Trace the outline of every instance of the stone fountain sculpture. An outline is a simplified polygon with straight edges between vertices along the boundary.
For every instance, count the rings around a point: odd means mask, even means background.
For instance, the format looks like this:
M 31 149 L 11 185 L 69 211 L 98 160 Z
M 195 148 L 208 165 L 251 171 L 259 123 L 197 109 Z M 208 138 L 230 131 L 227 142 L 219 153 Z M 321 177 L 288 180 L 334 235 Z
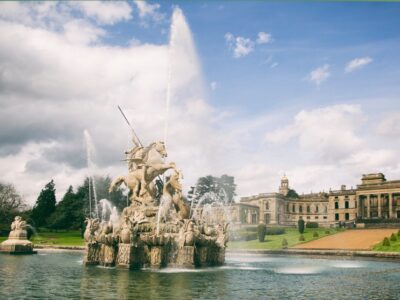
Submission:
M 124 209 L 117 224 L 105 223 L 101 224 L 98 219 L 87 219 L 87 226 L 84 236 L 86 244 L 86 255 L 84 261 L 86 265 L 94 265 L 115 266 L 129 268 L 156 267 L 186 267 L 190 268 L 208 266 L 216 266 L 224 264 L 227 239 L 227 224 L 208 224 L 199 220 L 189 219 L 190 209 L 183 197 L 180 179 L 182 175 L 174 163 L 164 163 L 167 153 L 163 142 L 155 142 L 146 147 L 136 145 L 133 149 L 126 151 L 129 175 L 117 177 L 112 183 L 109 190 L 113 190 L 124 183 L 129 189 L 130 205 Z M 166 177 L 162 189 L 156 187 L 160 182 L 160 176 L 169 171 L 173 173 Z
M 11 230 L 9 234 L 9 238 L 5 241 L 0 244 L 0 252 L 12 254 L 34 254 L 38 252 L 33 251 L 33 246 L 32 242 L 28 240 L 27 235 L 27 223 L 20 216 L 16 216 L 14 220 L 11 225 Z

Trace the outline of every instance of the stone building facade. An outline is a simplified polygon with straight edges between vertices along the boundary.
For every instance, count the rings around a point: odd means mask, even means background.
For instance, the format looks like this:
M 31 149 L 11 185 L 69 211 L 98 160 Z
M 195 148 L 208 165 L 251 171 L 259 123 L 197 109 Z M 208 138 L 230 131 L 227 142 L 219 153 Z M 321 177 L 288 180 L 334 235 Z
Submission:
M 301 217 L 305 222 L 317 222 L 320 227 L 329 227 L 341 222 L 349 223 L 354 222 L 358 219 L 400 219 L 400 180 L 388 181 L 382 173 L 362 175 L 361 184 L 354 189 L 348 189 L 343 184 L 339 190 L 331 190 L 328 192 L 323 192 L 298 195 L 294 190 L 289 187 L 289 179 L 285 176 L 282 178 L 278 193 L 263 193 L 253 196 L 240 198 L 240 204 L 254 207 L 258 207 L 258 211 L 253 209 L 253 214 L 258 213 L 258 216 L 252 216 L 253 220 L 258 220 L 268 224 L 295 226 Z

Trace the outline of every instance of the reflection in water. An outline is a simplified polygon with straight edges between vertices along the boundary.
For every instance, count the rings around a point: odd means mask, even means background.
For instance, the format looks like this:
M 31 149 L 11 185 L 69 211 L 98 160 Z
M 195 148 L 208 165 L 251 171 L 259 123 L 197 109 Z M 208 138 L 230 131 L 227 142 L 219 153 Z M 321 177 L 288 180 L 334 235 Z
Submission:
M 284 298 L 325 299 L 329 298 L 342 299 L 364 299 L 368 298 L 387 299 L 397 298 L 399 293 L 398 283 L 400 279 L 400 264 L 380 261 L 323 259 L 296 257 L 249 255 L 245 256 L 228 256 L 226 265 L 221 267 L 189 270 L 183 269 L 141 270 L 137 271 L 112 268 L 86 267 L 82 265 L 82 253 L 70 252 L 42 252 L 49 255 L 24 256 L 0 255 L 0 299 L 18 298 L 31 299 L 39 298 L 62 299 L 189 299 L 252 299 L 267 298 L 280 299 Z

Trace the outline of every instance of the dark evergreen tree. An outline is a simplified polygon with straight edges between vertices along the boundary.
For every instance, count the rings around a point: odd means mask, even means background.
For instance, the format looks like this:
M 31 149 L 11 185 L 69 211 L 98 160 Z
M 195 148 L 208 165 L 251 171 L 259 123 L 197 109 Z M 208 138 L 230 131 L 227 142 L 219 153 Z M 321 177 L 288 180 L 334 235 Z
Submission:
M 45 226 L 47 225 L 47 220 L 54 211 L 56 203 L 55 190 L 55 185 L 52 179 L 42 190 L 40 194 L 32 211 L 32 218 L 34 222 L 36 227 Z
M 200 177 L 196 183 L 196 187 L 191 189 L 188 194 L 188 199 L 193 199 L 194 203 L 196 203 L 200 200 L 203 195 L 210 192 L 219 196 L 215 200 L 222 201 L 228 203 L 232 203 L 235 195 L 236 185 L 234 182 L 234 177 L 227 175 L 222 175 L 220 178 L 209 175 L 204 177 Z M 210 200 L 205 199 L 203 203 L 205 204 L 214 200 L 208 199 Z
M 302 218 L 301 216 L 298 221 L 298 229 L 300 234 L 303 234 L 304 233 L 305 223 L 303 219 Z

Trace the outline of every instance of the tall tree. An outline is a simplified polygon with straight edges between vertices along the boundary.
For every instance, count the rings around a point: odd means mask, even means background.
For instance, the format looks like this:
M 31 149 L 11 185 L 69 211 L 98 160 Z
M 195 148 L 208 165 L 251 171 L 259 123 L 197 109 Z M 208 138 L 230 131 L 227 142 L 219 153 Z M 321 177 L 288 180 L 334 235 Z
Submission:
M 36 227 L 45 226 L 47 225 L 47 220 L 54 211 L 56 204 L 55 189 L 55 185 L 53 180 L 45 185 L 44 189 L 42 189 L 33 209 L 32 210 L 32 218 L 34 222 Z
M 188 198 L 193 200 L 196 204 L 206 193 L 210 193 L 216 196 L 215 198 L 204 199 L 202 203 L 204 204 L 216 201 L 224 202 L 225 204 L 232 203 L 235 195 L 236 185 L 234 182 L 234 176 L 224 175 L 220 177 L 216 177 L 209 175 L 204 177 L 200 177 L 197 181 L 195 188 L 192 188 L 188 193 Z
M 18 193 L 13 185 L 0 182 L 0 232 L 3 228 L 5 230 L 9 230 L 10 223 L 16 214 L 21 212 L 25 207 L 22 198 Z
M 83 209 L 82 205 L 83 203 L 77 196 L 74 192 L 72 186 L 70 186 L 60 202 L 56 206 L 55 210 L 50 217 L 48 221 L 49 228 L 58 229 L 76 229 L 80 227 L 81 221 L 83 214 L 81 213 Z

